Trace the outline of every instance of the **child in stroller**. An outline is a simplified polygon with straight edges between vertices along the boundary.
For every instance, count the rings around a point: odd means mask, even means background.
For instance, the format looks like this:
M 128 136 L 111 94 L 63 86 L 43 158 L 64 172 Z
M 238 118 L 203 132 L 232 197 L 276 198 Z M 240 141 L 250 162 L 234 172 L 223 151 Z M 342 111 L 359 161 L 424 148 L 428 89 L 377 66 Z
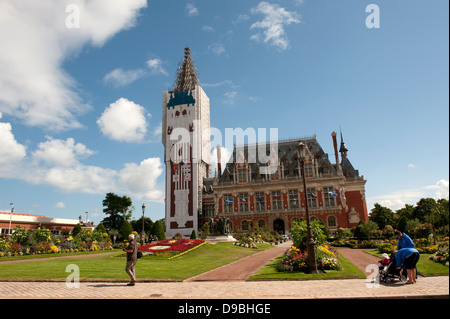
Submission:
M 382 269 L 381 268 L 379 273 L 380 277 L 380 282 L 390 283 L 394 280 L 399 278 L 399 281 L 403 283 L 406 282 L 407 278 L 407 274 L 405 268 L 401 271 L 397 269 L 396 264 L 396 260 L 395 253 L 392 253 L 389 258 L 389 264 Z

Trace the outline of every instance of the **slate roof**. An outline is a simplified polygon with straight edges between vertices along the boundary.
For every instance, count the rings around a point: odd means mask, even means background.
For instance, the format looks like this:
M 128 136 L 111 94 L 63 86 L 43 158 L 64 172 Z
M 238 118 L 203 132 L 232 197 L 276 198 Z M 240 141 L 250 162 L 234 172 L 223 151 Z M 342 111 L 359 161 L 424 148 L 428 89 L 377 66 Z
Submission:
M 284 141 L 278 141 L 278 158 L 283 164 L 285 172 L 285 176 L 289 176 L 290 171 L 296 176 L 298 176 L 298 167 L 299 163 L 298 159 L 297 146 L 300 141 L 306 144 L 309 150 L 316 160 L 318 164 L 318 169 L 319 173 L 323 173 L 328 168 L 330 175 L 337 175 L 336 165 L 330 162 L 328 155 L 322 149 L 315 136 L 314 137 L 288 140 Z M 240 158 L 242 154 L 249 164 L 251 169 L 252 181 L 258 178 L 259 167 L 261 166 L 263 161 L 259 161 L 258 152 L 258 148 L 254 148 L 254 143 L 251 147 L 247 144 L 242 146 L 235 146 L 233 152 L 232 156 L 226 166 L 220 178 L 220 182 L 227 182 L 233 180 L 234 169 L 233 169 L 237 162 L 243 162 Z M 350 162 L 346 158 L 345 165 L 353 176 L 357 176 L 357 171 L 353 169 Z M 270 155 L 270 144 L 265 145 L 267 155 Z M 252 150 L 249 157 L 249 148 Z

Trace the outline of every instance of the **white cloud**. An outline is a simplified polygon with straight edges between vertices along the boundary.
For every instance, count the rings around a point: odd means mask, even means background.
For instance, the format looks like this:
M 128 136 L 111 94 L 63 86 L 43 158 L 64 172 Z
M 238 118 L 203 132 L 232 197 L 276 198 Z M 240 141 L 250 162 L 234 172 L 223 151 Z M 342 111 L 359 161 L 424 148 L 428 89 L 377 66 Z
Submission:
M 117 87 L 124 86 L 132 83 L 146 74 L 144 70 L 140 69 L 132 70 L 124 70 L 121 68 L 117 68 L 105 75 L 103 81 L 108 84 L 111 84 Z
M 234 84 L 235 83 L 231 80 L 222 80 L 224 81 L 213 83 L 204 83 L 203 82 L 202 87 L 219 87 L 224 85 L 228 85 L 233 88 L 237 88 L 238 86 Z
M 65 167 L 74 165 L 79 163 L 78 159 L 90 156 L 90 155 L 94 154 L 94 151 L 90 150 L 84 145 L 80 143 L 75 143 L 74 138 L 68 138 L 64 141 L 59 139 L 52 139 L 51 137 L 47 137 L 47 141 L 39 143 L 37 150 L 32 153 L 34 159 L 43 161 L 50 165 L 61 166 Z
M 206 25 L 202 27 L 202 30 L 208 32 L 212 33 L 216 31 L 215 30 L 213 27 Z
M 276 4 L 271 4 L 267 2 L 261 2 L 249 11 L 253 14 L 257 14 L 259 13 L 264 15 L 264 19 L 260 21 L 256 22 L 251 25 L 250 29 L 263 29 L 263 34 L 259 33 L 252 35 L 251 39 L 258 42 L 262 41 L 270 45 L 275 46 L 282 50 L 289 48 L 289 41 L 286 35 L 285 26 L 295 23 L 300 23 L 300 16 L 295 12 L 288 11 Z
M 236 96 L 237 96 L 237 92 L 235 91 L 229 91 L 224 94 L 224 99 L 223 101 L 225 104 L 232 105 L 234 104 Z
M 63 130 L 82 127 L 76 117 L 92 108 L 79 95 L 76 81 L 62 68 L 63 61 L 80 53 L 85 46 L 91 45 L 99 47 L 118 32 L 133 27 L 140 10 L 148 5 L 146 0 L 50 0 L 44 1 L 23 0 L 19 1 L 0 1 L 0 37 L 2 41 L 2 48 L 8 48 L 0 50 L 0 101 L 0 112 L 17 118 L 27 125 L 42 127 L 52 130 Z M 66 6 L 72 3 L 79 8 L 80 28 L 68 28 L 65 23 L 72 12 L 66 12 Z
M 125 164 L 125 166 L 119 173 L 118 184 L 122 188 L 134 194 L 139 194 L 139 199 L 144 200 L 157 200 L 161 199 L 163 195 L 163 191 L 156 186 L 157 178 L 163 173 L 162 164 L 159 158 L 147 158 L 138 165 L 134 163 Z
M 159 122 L 159 123 L 155 128 L 153 131 L 153 135 L 154 137 L 161 136 L 162 134 L 162 122 Z
M 200 15 L 199 14 L 198 9 L 191 3 L 187 3 L 185 7 L 185 10 L 188 17 L 192 17 Z
M 213 43 L 209 45 L 208 46 L 208 50 L 212 51 L 212 52 L 218 56 L 220 56 L 224 54 L 225 52 L 225 45 L 220 41 Z
M 367 200 L 369 212 L 374 204 L 378 203 L 383 206 L 387 207 L 393 210 L 397 210 L 404 207 L 407 204 L 411 205 L 415 205 L 421 198 L 431 198 L 438 199 L 442 198 L 449 199 L 449 181 L 442 179 L 435 184 L 412 189 L 405 189 L 401 190 L 368 198 Z
M 152 74 L 162 74 L 167 76 L 168 74 L 168 73 L 162 66 L 163 63 L 161 59 L 157 58 L 152 58 L 154 59 L 149 59 L 146 63 L 147 65 L 150 69 Z
M 62 201 L 58 202 L 52 207 L 59 209 L 63 209 L 66 208 L 66 204 L 65 206 L 64 202 L 60 202 Z
M 97 121 L 98 126 L 104 135 L 114 140 L 126 142 L 142 142 L 147 131 L 147 123 L 144 108 L 137 104 L 124 98 L 120 98 L 105 109 L 101 116 Z
M 410 163 L 406 166 L 409 168 L 415 168 L 415 165 L 412 163 Z
M 425 188 L 433 191 L 434 189 L 434 194 L 433 198 L 437 200 L 438 199 L 442 198 L 449 199 L 449 181 L 445 180 L 446 179 L 442 179 L 439 181 L 434 185 L 426 186 Z
M 104 76 L 103 80 L 106 84 L 110 84 L 116 87 L 126 86 L 141 78 L 148 76 L 149 74 L 156 75 L 160 74 L 168 76 L 168 72 L 163 68 L 163 61 L 158 58 L 153 58 L 146 61 L 146 64 L 149 70 L 144 69 L 124 70 L 121 68 L 117 68 L 113 70 Z
M 162 173 L 162 164 L 159 158 L 146 158 L 138 164 L 132 163 L 125 163 L 122 169 L 118 170 L 86 165 L 81 162 L 83 158 L 94 153 L 81 143 L 76 143 L 74 139 L 60 140 L 50 138 L 39 144 L 36 150 L 31 152 L 31 156 L 27 156 L 26 148 L 17 141 L 13 134 L 9 123 L 0 123 L 0 178 L 6 178 L 24 181 L 33 185 L 49 185 L 55 187 L 59 191 L 71 193 L 103 194 L 109 192 L 124 193 L 139 200 L 149 200 L 162 202 L 164 194 L 162 185 L 157 184 L 157 180 Z M 62 208 L 63 203 L 56 203 L 55 208 Z M 62 154 L 57 155 L 58 151 Z
M 239 14 L 239 15 L 236 20 L 234 20 L 231 22 L 235 25 L 248 20 L 251 18 L 248 15 L 244 14 Z
M 8 173 L 9 167 L 12 163 L 20 162 L 26 155 L 26 147 L 18 143 L 15 138 L 12 132 L 12 128 L 10 123 L 0 123 L 0 172 L 4 171 Z

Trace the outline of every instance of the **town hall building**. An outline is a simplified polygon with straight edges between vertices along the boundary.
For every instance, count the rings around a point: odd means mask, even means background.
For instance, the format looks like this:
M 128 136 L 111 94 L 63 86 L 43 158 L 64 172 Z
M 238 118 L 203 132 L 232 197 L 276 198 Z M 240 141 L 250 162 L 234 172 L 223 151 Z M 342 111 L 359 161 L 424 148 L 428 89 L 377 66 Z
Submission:
M 322 220 L 332 234 L 339 227 L 350 228 L 355 226 L 361 221 L 368 222 L 368 216 L 365 195 L 365 185 L 366 181 L 352 165 L 347 155 L 348 150 L 340 133 L 341 143 L 338 151 L 336 133 L 330 133 L 335 155 L 333 164 L 318 142 L 316 136 L 277 141 L 276 148 L 271 144 L 255 146 L 251 144 L 235 145 L 232 155 L 222 171 L 220 146 L 217 150 L 218 169 L 215 176 L 211 178 L 210 115 L 209 99 L 201 86 L 189 48 L 185 48 L 185 55 L 178 68 L 173 90 L 163 92 L 163 105 L 162 140 L 165 150 L 166 179 L 165 216 L 167 237 L 171 237 L 178 233 L 184 236 L 191 234 L 192 230 L 198 231 L 205 222 L 218 219 L 227 220 L 231 231 L 251 231 L 256 227 L 285 234 L 289 231 L 293 222 L 306 218 L 306 203 L 309 209 L 310 218 Z M 300 168 L 299 142 L 306 146 L 304 157 L 305 168 L 303 173 Z M 271 157 L 271 161 L 263 160 L 257 148 L 266 148 L 263 154 Z M 302 174 L 305 174 L 307 187 L 303 189 Z M 305 201 L 305 191 L 307 196 L 307 203 Z

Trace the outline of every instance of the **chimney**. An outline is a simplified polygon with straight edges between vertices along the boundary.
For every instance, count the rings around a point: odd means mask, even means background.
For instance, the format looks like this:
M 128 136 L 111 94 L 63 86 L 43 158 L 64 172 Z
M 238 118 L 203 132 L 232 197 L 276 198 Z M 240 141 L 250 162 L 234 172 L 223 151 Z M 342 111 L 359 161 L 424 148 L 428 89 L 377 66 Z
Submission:
M 220 145 L 218 145 L 216 146 L 217 152 L 217 166 L 218 176 L 221 177 L 221 171 L 222 173 L 221 164 L 221 149 Z
M 331 135 L 332 136 L 334 149 L 335 154 L 336 164 L 339 164 L 338 152 L 337 145 L 336 132 L 333 131 Z

